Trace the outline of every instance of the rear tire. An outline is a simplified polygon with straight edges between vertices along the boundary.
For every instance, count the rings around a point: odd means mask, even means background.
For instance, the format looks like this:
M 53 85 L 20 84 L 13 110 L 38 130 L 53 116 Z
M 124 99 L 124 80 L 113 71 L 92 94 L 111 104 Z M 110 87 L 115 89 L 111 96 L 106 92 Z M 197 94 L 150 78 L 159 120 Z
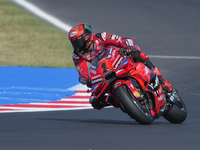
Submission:
M 115 94 L 116 94 L 120 102 L 128 114 L 133 118 L 139 123 L 144 125 L 148 125 L 152 123 L 154 120 L 152 114 L 151 116 L 151 111 L 146 101 L 145 104 L 142 105 L 133 95 L 130 91 L 126 85 L 121 85 L 115 90 Z
M 179 101 L 178 99 L 175 104 L 170 104 L 172 105 L 167 107 L 169 107 L 169 110 L 168 111 L 164 113 L 163 117 L 167 120 L 172 123 L 178 123 L 176 124 L 184 122 L 187 116 L 187 109 L 184 103 L 178 94 L 179 97 Z

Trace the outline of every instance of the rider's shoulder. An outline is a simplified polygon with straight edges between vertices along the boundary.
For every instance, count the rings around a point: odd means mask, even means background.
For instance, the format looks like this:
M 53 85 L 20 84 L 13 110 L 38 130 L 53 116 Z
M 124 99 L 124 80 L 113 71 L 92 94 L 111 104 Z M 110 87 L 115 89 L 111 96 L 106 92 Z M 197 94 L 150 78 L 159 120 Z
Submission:
M 110 34 L 111 33 L 103 32 L 98 32 L 100 33 L 96 33 L 93 35 L 96 39 L 100 39 L 104 41 L 105 42 Z

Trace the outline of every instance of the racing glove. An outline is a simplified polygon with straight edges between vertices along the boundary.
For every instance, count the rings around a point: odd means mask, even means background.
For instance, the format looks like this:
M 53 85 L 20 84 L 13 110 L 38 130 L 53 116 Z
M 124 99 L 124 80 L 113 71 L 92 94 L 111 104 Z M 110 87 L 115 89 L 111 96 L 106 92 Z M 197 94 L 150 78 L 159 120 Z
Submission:
M 82 76 L 79 77 L 79 82 L 84 85 L 85 85 L 90 88 L 92 87 L 92 84 L 90 78 L 86 78 Z
M 149 59 L 149 57 L 144 51 L 134 50 L 136 51 L 132 51 L 131 57 L 132 55 L 133 60 L 141 62 L 144 62 Z
M 90 79 L 88 77 L 87 82 L 86 84 L 88 88 L 92 88 L 92 83 Z

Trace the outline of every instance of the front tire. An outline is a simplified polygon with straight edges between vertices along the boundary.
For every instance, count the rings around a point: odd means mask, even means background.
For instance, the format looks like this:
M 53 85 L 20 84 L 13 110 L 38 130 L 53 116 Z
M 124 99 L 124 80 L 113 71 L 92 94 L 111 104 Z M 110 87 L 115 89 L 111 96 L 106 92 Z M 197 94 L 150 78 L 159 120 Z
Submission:
M 144 125 L 148 125 L 152 123 L 154 119 L 153 120 L 153 116 L 151 114 L 151 109 L 148 107 L 150 107 L 147 101 L 149 100 L 145 100 L 146 102 L 143 101 L 143 104 L 140 103 L 133 95 L 130 91 L 129 88 L 125 85 L 121 85 L 115 90 L 115 94 L 116 94 L 120 102 L 125 109 L 127 113 L 139 123 Z

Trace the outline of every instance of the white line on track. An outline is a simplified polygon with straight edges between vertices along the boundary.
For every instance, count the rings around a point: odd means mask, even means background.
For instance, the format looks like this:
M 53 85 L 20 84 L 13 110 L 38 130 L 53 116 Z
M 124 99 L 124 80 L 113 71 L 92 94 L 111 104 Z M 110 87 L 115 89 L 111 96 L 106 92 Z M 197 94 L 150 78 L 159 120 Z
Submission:
M 200 60 L 200 57 L 190 56 L 171 56 L 157 55 L 149 55 L 150 58 L 154 58 L 167 59 L 189 59 Z
M 79 96 L 81 95 L 82 96 L 90 96 L 92 94 L 90 93 L 77 93 L 74 95 Z
M 11 0 L 14 2 L 29 10 L 32 13 L 45 20 L 57 27 L 65 31 L 65 32 L 69 32 L 69 31 L 71 28 L 72 27 L 66 24 L 54 17 L 48 14 L 37 7 L 29 2 L 24 0 Z
M 24 102 L 31 101 L 41 101 L 41 99 L 34 99 L 20 98 L 16 98 L 4 97 L 0 97 L 0 100 L 4 99 L 5 100 L 9 100 L 16 99 L 18 101 L 26 101 Z M 42 100 L 43 101 L 45 102 L 48 101 L 50 100 L 44 100 L 46 99 Z
M 34 105 L 39 105 L 43 106 L 41 105 L 50 106 L 84 106 L 91 107 L 91 105 L 88 101 L 88 104 L 68 104 L 70 103 L 63 104 L 57 103 L 59 104 L 55 103 L 51 104 L 53 103 L 30 103 L 31 106 L 31 104 Z
M 81 99 L 79 98 L 63 98 L 59 101 L 77 101 L 84 102 L 88 102 L 89 98 L 84 98 L 86 99 L 82 98 Z
M 33 87 L 19 86 L 12 86 L 8 87 L 2 87 L 4 88 L 0 87 L 0 89 L 7 90 L 13 89 L 24 90 L 32 90 L 39 91 L 37 90 L 42 91 L 40 90 L 48 91 L 63 92 L 67 92 L 68 90 L 69 89 L 59 88 L 49 88 L 37 87 Z
M 71 28 L 71 26 L 64 23 L 53 16 L 52 16 L 48 14 L 42 10 L 40 9 L 36 6 L 25 0 L 11 0 L 14 2 L 29 10 L 30 12 L 47 21 L 57 27 L 66 32 L 70 32 L 69 31 Z M 188 59 L 199 60 L 200 58 L 200 57 L 190 56 L 171 56 L 155 55 L 148 55 L 152 58 L 169 59 Z
M 78 110 L 89 109 L 93 109 L 93 107 L 89 106 L 91 107 L 83 107 L 77 108 L 79 107 L 75 108 L 63 108 L 59 109 L 53 108 L 30 108 L 32 109 L 28 108 L 22 108 L 24 107 L 20 108 L 21 107 L 15 108 L 11 107 L 7 107 L 7 109 L 14 109 L 12 110 L 3 111 L 1 112 L 0 110 L 0 113 L 6 113 L 21 112 L 35 112 L 50 111 L 56 111 L 71 110 Z M 3 108 L 5 107 L 0 107 L 0 109 Z M 22 109 L 23 109 L 23 111 L 19 111 Z

